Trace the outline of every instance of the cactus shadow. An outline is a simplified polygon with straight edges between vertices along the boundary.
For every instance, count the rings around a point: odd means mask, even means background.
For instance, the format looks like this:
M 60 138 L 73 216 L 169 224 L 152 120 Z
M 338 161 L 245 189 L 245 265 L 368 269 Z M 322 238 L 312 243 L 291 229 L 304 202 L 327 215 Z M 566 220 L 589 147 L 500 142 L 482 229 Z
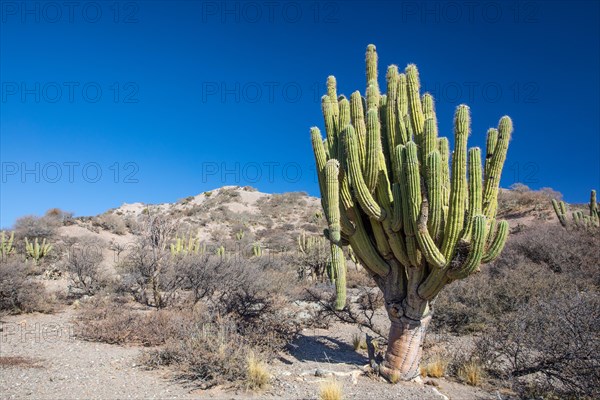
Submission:
M 288 353 L 294 358 L 299 361 L 324 363 L 333 364 L 347 364 L 359 366 L 363 366 L 368 363 L 368 357 L 356 352 L 352 346 L 340 340 L 326 336 L 319 335 L 313 336 L 300 334 L 288 347 Z

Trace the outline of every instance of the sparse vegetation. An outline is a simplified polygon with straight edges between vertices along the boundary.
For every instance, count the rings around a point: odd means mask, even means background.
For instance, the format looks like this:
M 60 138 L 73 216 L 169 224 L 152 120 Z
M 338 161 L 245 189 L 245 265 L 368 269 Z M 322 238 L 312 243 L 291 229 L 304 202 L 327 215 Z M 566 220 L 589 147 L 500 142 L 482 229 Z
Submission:
M 343 392 L 341 384 L 337 380 L 330 379 L 320 384 L 319 400 L 343 400 Z

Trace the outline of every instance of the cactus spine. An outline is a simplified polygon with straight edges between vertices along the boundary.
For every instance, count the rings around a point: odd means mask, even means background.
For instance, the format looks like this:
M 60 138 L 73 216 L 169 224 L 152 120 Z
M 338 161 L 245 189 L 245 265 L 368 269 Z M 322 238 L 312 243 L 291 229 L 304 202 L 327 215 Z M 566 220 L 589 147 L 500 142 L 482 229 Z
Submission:
M 27 257 L 33 259 L 37 265 L 41 259 L 48 255 L 52 248 L 52 245 L 46 243 L 45 237 L 40 245 L 37 237 L 33 243 L 28 241 L 28 238 L 25 238 L 26 250 Z
M 416 65 L 408 65 L 402 74 L 394 64 L 387 69 L 387 94 L 380 93 L 377 77 L 377 53 L 374 45 L 368 45 L 366 55 L 367 87 L 365 101 L 361 101 L 360 92 L 354 92 L 349 101 L 341 95 L 338 100 L 335 77 L 327 79 L 327 94 L 321 97 L 326 137 L 324 141 L 317 126 L 310 129 L 323 205 L 328 225 L 325 235 L 331 242 L 332 263 L 336 276 L 336 309 L 345 307 L 345 265 L 341 246 L 349 243 L 357 260 L 369 271 L 384 294 L 387 310 L 392 323 L 388 353 L 380 371 L 387 375 L 410 379 L 417 375 L 420 341 L 431 315 L 430 303 L 444 286 L 454 280 L 465 278 L 479 269 L 480 264 L 493 261 L 500 253 L 508 237 L 508 223 L 496 222 L 497 198 L 501 175 L 512 131 L 512 121 L 506 116 L 501 118 L 497 129 L 489 129 L 484 166 L 480 148 L 467 148 L 471 124 L 469 107 L 461 104 L 456 110 L 454 120 L 455 149 L 450 156 L 448 138 L 438 137 L 438 126 L 433 96 L 426 93 L 421 97 L 419 75 Z M 416 340 L 406 338 L 412 333 Z
M 573 226 L 577 228 L 596 228 L 600 227 L 600 214 L 596 196 L 596 191 L 591 189 L 590 200 L 588 207 L 590 214 L 586 215 L 581 211 L 572 212 Z M 553 199 L 552 204 L 555 212 L 562 226 L 567 228 L 572 225 L 568 221 L 567 217 L 568 211 L 568 205 L 564 202 Z
M 0 254 L 2 258 L 7 257 L 13 253 L 14 251 L 13 243 L 14 239 L 14 232 L 11 232 L 9 237 L 6 234 L 3 230 L 0 234 Z

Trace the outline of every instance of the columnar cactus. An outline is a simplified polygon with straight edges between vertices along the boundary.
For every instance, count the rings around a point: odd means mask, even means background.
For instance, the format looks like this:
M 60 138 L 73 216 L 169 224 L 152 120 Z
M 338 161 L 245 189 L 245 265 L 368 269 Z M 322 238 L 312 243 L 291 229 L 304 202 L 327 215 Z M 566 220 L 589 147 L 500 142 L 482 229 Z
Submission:
M 598 204 L 596 198 L 596 191 L 592 189 L 590 197 L 589 210 L 589 215 L 585 215 L 582 211 L 576 211 L 572 213 L 573 225 L 577 227 L 585 228 L 600 227 L 600 214 Z M 553 199 L 552 204 L 555 212 L 560 222 L 563 227 L 568 227 L 570 224 L 567 219 L 568 208 L 565 202 Z
M 368 270 L 383 293 L 391 325 L 385 361 L 379 367 L 380 373 L 392 381 L 417 377 L 424 333 L 431 318 L 433 301 L 444 286 L 455 280 L 465 278 L 479 270 L 480 264 L 492 261 L 500 254 L 508 235 L 507 221 L 495 221 L 500 178 L 513 128 L 511 119 L 506 116 L 501 118 L 497 129 L 491 128 L 487 134 L 487 148 L 483 167 L 481 150 L 476 147 L 468 149 L 467 144 L 471 124 L 469 108 L 464 104 L 457 107 L 454 119 L 454 152 L 450 155 L 448 138 L 438 136 L 438 127 L 433 97 L 427 93 L 420 95 L 419 75 L 415 65 L 408 65 L 404 73 L 399 73 L 397 66 L 391 65 L 387 71 L 387 94 L 381 94 L 377 80 L 377 55 L 375 46 L 369 45 L 366 53 L 367 85 L 365 98 L 357 90 L 349 98 L 338 96 L 334 76 L 327 79 L 327 94 L 321 98 L 326 135 L 324 140 L 317 126 L 310 129 L 323 205 L 328 225 L 324 235 L 330 240 L 333 265 L 336 277 L 336 309 L 345 308 L 345 261 L 341 246 L 350 245 L 358 261 Z
M 38 238 L 35 238 L 35 241 L 32 243 L 28 241 L 28 238 L 25 238 L 26 250 L 27 257 L 33 259 L 37 265 L 42 258 L 48 255 L 52 248 L 52 245 L 46 243 L 45 237 L 40 245 Z
M 3 230 L 0 234 L 0 254 L 2 258 L 6 257 L 13 253 L 14 251 L 13 243 L 14 239 L 14 232 L 10 232 L 10 236 L 7 236 Z
M 254 257 L 261 257 L 262 255 L 262 247 L 261 243 L 257 242 L 254 242 L 252 246 L 252 252 Z
M 195 237 L 190 234 L 188 238 L 184 236 L 181 237 L 177 236 L 175 238 L 175 242 L 170 245 L 170 250 L 172 255 L 174 256 L 190 254 L 204 254 L 206 249 L 205 244 L 201 244 L 199 238 Z

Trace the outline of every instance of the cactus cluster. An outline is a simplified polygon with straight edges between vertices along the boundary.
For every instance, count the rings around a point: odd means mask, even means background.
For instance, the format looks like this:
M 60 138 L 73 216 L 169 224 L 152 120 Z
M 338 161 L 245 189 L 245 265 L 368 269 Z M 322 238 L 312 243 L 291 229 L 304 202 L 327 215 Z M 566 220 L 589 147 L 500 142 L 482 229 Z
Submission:
M 257 242 L 254 242 L 252 246 L 252 255 L 255 257 L 261 257 L 262 255 L 262 247 L 261 243 Z
M 311 136 L 323 206 L 328 226 L 324 233 L 330 242 L 332 264 L 336 278 L 336 309 L 345 308 L 345 260 L 342 247 L 350 244 L 356 258 L 369 272 L 383 293 L 391 327 L 385 360 L 378 370 L 391 379 L 411 379 L 417 375 L 424 333 L 432 315 L 431 304 L 443 287 L 454 280 L 462 279 L 479 270 L 479 265 L 493 261 L 500 253 L 508 237 L 508 222 L 496 220 L 498 194 L 501 174 L 513 128 L 511 119 L 505 116 L 500 119 L 498 127 L 487 130 L 487 143 L 484 163 L 480 148 L 466 148 L 471 126 L 470 111 L 466 105 L 457 106 L 454 118 L 454 152 L 450 153 L 449 140 L 438 135 L 438 126 L 433 97 L 427 93 L 421 95 L 419 74 L 415 65 L 408 65 L 402 74 L 394 64 L 386 69 L 387 93 L 382 95 L 377 78 L 377 53 L 374 45 L 368 45 L 366 55 L 367 88 L 364 97 L 358 90 L 349 97 L 338 96 L 336 80 L 332 75 L 327 80 L 327 94 L 322 97 L 322 109 L 326 136 L 324 140 L 318 127 L 311 128 Z
M 186 238 L 185 234 L 182 237 L 176 236 L 173 243 L 170 246 L 170 250 L 172 255 L 174 256 L 190 254 L 204 254 L 206 251 L 206 246 L 204 243 L 200 243 L 199 237 L 190 235 Z
M 239 241 L 243 240 L 244 236 L 245 236 L 245 232 L 241 229 L 236 233 L 236 239 Z
M 329 244 L 327 239 L 320 235 L 309 235 L 304 231 L 299 233 L 297 240 L 298 249 L 301 254 L 311 260 L 310 265 L 311 272 L 313 279 L 322 279 L 325 273 L 330 281 L 335 284 L 336 280 L 336 275 L 329 257 L 323 257 L 324 253 L 329 251 Z
M 10 255 L 14 252 L 13 241 L 14 243 L 14 232 L 11 232 L 9 237 L 5 232 L 6 231 L 2 231 L 1 233 L 0 231 L 0 254 L 2 258 L 6 257 Z
M 216 249 L 215 254 L 221 257 L 224 257 L 226 252 L 225 251 L 225 247 L 221 245 Z
M 572 212 L 573 225 L 578 228 L 585 228 L 600 227 L 600 217 L 599 206 L 596 197 L 596 191 L 592 190 L 590 195 L 589 210 L 589 215 L 585 215 L 583 211 L 576 211 Z M 568 210 L 567 203 L 553 199 L 552 204 L 555 212 L 562 226 L 567 228 L 570 224 L 567 218 Z
M 28 238 L 25 238 L 25 246 L 27 257 L 33 259 L 37 265 L 40 261 L 40 260 L 48 255 L 52 249 L 52 245 L 46 243 L 45 237 L 40 244 L 37 237 L 33 243 L 29 242 Z
M 377 54 L 373 45 L 367 47 L 367 86 L 365 98 L 357 90 L 348 98 L 337 95 L 335 78 L 331 75 L 327 81 L 327 94 L 322 97 L 322 109 L 325 122 L 326 140 L 316 126 L 310 129 L 325 213 L 329 225 L 325 235 L 331 240 L 332 260 L 338 277 L 343 277 L 345 268 L 341 246 L 349 244 L 360 261 L 381 284 L 385 280 L 393 279 L 397 298 L 405 299 L 412 296 L 431 301 L 444 285 L 456 279 L 464 278 L 476 271 L 481 263 L 489 262 L 498 256 L 507 238 L 508 226 L 506 221 L 496 222 L 497 197 L 501 174 L 512 130 L 512 121 L 506 116 L 501 118 L 497 129 L 488 129 L 485 163 L 482 169 L 481 150 L 476 147 L 466 149 L 471 126 L 469 107 L 461 104 L 456 111 L 454 121 L 455 148 L 450 158 L 448 138 L 439 137 L 433 97 L 427 93 L 420 95 L 419 75 L 415 65 L 408 65 L 404 73 L 399 73 L 397 65 L 390 66 L 387 71 L 387 94 L 381 94 L 377 80 Z M 344 306 L 345 288 L 337 287 L 338 309 Z M 425 310 L 409 310 L 422 315 Z

